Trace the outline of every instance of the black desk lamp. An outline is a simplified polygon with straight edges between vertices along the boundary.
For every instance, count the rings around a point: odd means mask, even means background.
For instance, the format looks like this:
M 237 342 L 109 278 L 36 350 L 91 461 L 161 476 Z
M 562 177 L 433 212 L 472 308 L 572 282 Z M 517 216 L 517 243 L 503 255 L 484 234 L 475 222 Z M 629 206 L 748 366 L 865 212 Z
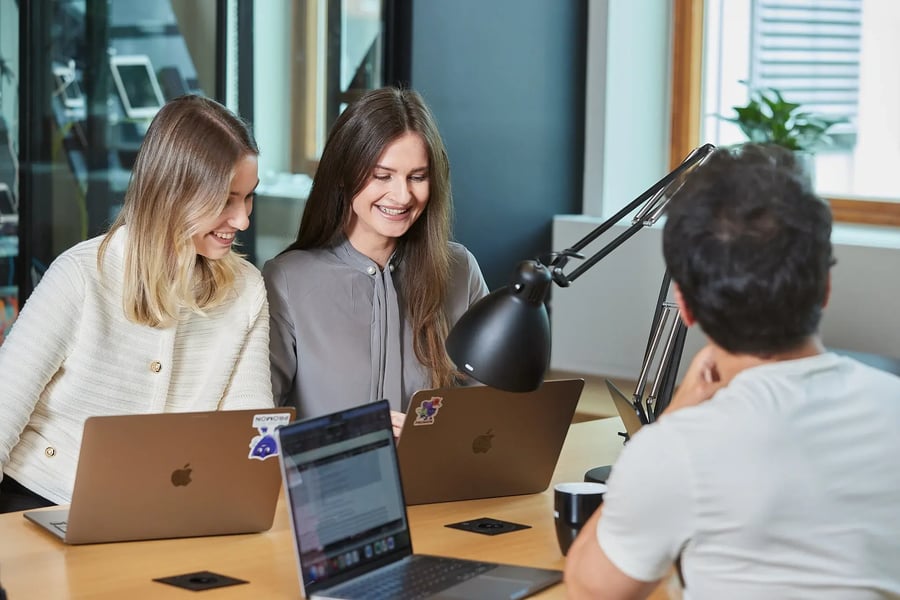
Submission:
M 704 161 L 716 147 L 707 143 L 691 152 L 679 166 L 571 247 L 538 260 L 528 260 L 520 263 L 510 284 L 491 293 L 474 304 L 457 322 L 449 333 L 446 343 L 447 352 L 458 368 L 480 382 L 506 391 L 523 392 L 535 390 L 540 386 L 549 363 L 551 346 L 549 316 L 545 305 L 551 281 L 564 288 L 641 229 L 653 225 L 662 214 L 670 199 L 680 188 L 685 176 Z M 664 409 L 671 397 L 686 332 L 677 314 L 665 344 L 656 379 L 646 404 L 642 400 L 649 372 L 673 306 L 666 301 L 670 280 L 667 272 L 664 277 L 647 347 L 632 405 L 644 423 L 651 421 Z M 579 252 L 639 206 L 643 206 L 632 220 L 630 227 L 568 274 L 562 272 L 570 258 L 584 258 Z

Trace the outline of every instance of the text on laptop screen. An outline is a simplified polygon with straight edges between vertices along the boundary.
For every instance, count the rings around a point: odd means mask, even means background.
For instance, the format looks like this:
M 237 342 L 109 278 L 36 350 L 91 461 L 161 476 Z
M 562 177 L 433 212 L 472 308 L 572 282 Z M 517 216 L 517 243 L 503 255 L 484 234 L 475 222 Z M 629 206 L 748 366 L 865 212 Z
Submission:
M 375 403 L 347 413 L 338 421 L 334 415 L 296 423 L 280 432 L 287 487 L 294 519 L 305 587 L 328 580 L 340 581 L 343 575 L 357 574 L 368 566 L 375 569 L 400 553 L 411 553 L 411 543 L 405 516 L 403 497 L 393 446 L 394 442 L 388 412 Z

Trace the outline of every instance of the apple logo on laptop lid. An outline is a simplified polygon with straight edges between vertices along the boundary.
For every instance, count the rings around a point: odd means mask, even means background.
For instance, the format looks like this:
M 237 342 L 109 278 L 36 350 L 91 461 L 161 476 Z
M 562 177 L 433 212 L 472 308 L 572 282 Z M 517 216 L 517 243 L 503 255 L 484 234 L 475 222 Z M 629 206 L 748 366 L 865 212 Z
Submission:
M 494 435 L 491 428 L 486 433 L 476 436 L 473 441 L 472 446 L 473 453 L 487 453 L 492 447 L 492 439 Z
M 171 481 L 173 485 L 177 487 L 182 486 L 186 486 L 191 483 L 191 476 L 192 468 L 190 468 L 190 463 L 186 463 L 182 468 L 174 470 L 171 475 Z

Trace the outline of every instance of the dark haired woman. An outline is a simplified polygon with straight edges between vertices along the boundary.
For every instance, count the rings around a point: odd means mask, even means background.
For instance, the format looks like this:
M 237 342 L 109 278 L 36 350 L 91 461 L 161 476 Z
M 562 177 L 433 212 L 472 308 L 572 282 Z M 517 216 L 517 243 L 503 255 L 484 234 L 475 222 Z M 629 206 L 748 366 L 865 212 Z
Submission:
M 396 431 L 412 394 L 419 389 L 452 385 L 460 377 L 443 348 L 451 325 L 476 301 L 488 292 L 475 258 L 462 245 L 449 241 L 452 206 L 448 158 L 434 119 L 419 94 L 410 90 L 384 88 L 367 93 L 341 114 L 328 136 L 295 242 L 263 268 L 271 310 L 270 358 L 275 402 L 296 405 L 299 417 L 309 417 L 384 398 L 390 399 Z

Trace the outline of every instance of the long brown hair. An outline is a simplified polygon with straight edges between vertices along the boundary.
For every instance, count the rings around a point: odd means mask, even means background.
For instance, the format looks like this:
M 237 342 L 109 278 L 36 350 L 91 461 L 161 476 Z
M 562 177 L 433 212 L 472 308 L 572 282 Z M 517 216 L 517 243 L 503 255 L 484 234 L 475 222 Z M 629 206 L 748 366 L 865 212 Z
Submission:
M 365 186 L 378 159 L 389 144 L 408 132 L 418 134 L 426 145 L 429 163 L 429 200 L 423 213 L 398 243 L 397 251 L 401 257 L 399 293 L 405 314 L 414 332 L 414 351 L 419 361 L 430 370 L 433 386 L 449 386 L 457 373 L 443 346 L 450 328 L 444 302 L 449 290 L 450 260 L 449 242 L 452 205 L 448 156 L 433 116 L 420 95 L 413 90 L 388 87 L 368 92 L 341 114 L 329 133 L 304 211 L 296 241 L 285 250 L 331 247 L 341 240 L 351 219 L 353 199 Z
M 138 153 L 122 209 L 101 244 L 98 254 L 98 267 L 102 270 L 103 258 L 114 233 L 125 225 L 128 229 L 124 263 L 123 307 L 128 320 L 153 327 L 163 327 L 174 324 L 182 307 L 200 313 L 223 302 L 232 290 L 240 259 L 233 251 L 221 259 L 212 260 L 197 254 L 192 238 L 201 221 L 220 215 L 226 204 L 236 164 L 244 157 L 260 153 L 247 124 L 219 103 L 203 97 L 190 95 L 176 98 L 165 105 L 153 119 Z

